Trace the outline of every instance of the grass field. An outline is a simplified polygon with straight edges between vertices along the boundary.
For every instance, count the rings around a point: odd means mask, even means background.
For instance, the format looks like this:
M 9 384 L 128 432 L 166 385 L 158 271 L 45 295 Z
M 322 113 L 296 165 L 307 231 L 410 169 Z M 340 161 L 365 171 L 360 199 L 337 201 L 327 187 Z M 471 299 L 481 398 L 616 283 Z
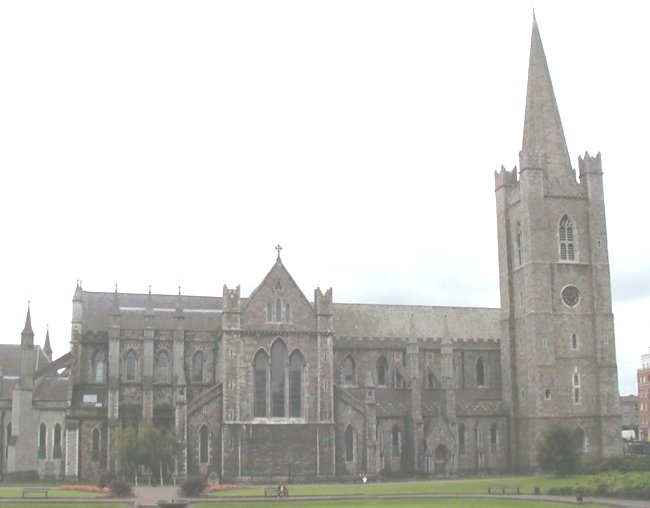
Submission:
M 560 478 L 552 476 L 525 476 L 521 477 L 469 478 L 450 480 L 399 482 L 386 483 L 382 482 L 363 484 L 330 484 L 290 485 L 289 489 L 292 496 L 347 495 L 383 495 L 406 494 L 487 494 L 489 485 L 519 485 L 521 494 L 533 494 L 538 487 L 543 495 L 551 488 L 570 485 L 577 487 L 587 485 L 592 476 L 579 476 L 568 478 Z M 213 493 L 209 496 L 227 497 L 240 496 L 264 496 L 263 486 L 241 490 L 226 490 Z
M 398 499 L 378 500 L 374 499 L 356 500 L 306 501 L 292 501 L 283 504 L 291 508 L 312 508 L 342 506 L 346 508 L 392 507 L 397 506 L 401 508 L 410 507 L 463 508 L 564 508 L 576 505 L 551 502 L 499 499 L 481 499 L 477 498 L 467 499 L 456 498 L 452 499 L 429 499 Z M 199 503 L 193 504 L 193 508 L 239 508 L 243 506 L 264 506 L 258 502 L 242 503 L 225 501 L 217 504 L 211 503 Z M 580 508 L 596 508 L 600 505 L 583 503 Z

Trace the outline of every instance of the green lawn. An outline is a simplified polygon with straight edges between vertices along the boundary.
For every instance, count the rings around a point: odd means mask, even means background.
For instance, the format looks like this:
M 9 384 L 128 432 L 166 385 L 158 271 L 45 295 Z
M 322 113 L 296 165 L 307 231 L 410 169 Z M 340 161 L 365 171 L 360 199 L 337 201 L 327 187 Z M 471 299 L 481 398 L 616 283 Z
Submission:
M 456 498 L 452 499 L 430 499 L 423 499 L 357 500 L 307 501 L 292 501 L 284 504 L 291 508 L 311 508 L 341 506 L 347 508 L 366 507 L 393 507 L 399 504 L 400 508 L 408 507 L 463 508 L 565 508 L 574 506 L 574 504 L 554 503 L 549 502 L 501 499 L 481 499 L 477 498 L 467 499 Z M 210 503 L 199 503 L 193 504 L 193 508 L 240 508 L 244 506 L 261 506 L 258 502 L 245 503 L 241 502 L 219 502 L 218 504 Z M 597 508 L 601 505 L 586 503 L 579 505 L 583 508 Z
M 550 488 L 564 486 L 577 486 L 586 485 L 593 476 L 579 476 L 568 478 L 560 478 L 552 476 L 524 476 L 520 477 L 467 478 L 451 480 L 418 481 L 408 482 L 371 482 L 365 485 L 359 484 L 334 484 L 288 485 L 291 496 L 348 495 L 379 495 L 402 494 L 486 494 L 490 485 L 504 484 L 513 485 L 520 485 L 520 494 L 533 494 L 537 486 L 543 495 Z M 211 493 L 210 497 L 264 496 L 263 486 L 240 490 L 227 490 Z
M 49 507 L 58 508 L 70 507 L 70 504 L 67 504 L 63 501 L 59 502 L 37 503 L 2 503 L 2 508 L 45 508 Z M 126 504 L 122 503 L 121 504 L 113 503 L 108 504 L 104 503 L 96 503 L 88 502 L 90 503 L 77 504 L 71 505 L 77 508 L 132 508 L 133 504 L 131 503 Z
M 41 485 L 31 484 L 31 486 L 46 487 L 50 489 L 48 493 L 48 499 L 53 498 L 90 498 L 105 497 L 106 494 L 101 493 L 96 493 L 71 490 L 57 489 L 56 486 Z M 6 487 L 0 487 L 0 499 L 11 498 L 22 498 L 22 487 L 18 486 Z M 38 494 L 28 496 L 31 498 L 44 498 L 44 495 Z M 2 507 L 6 506 L 3 502 Z

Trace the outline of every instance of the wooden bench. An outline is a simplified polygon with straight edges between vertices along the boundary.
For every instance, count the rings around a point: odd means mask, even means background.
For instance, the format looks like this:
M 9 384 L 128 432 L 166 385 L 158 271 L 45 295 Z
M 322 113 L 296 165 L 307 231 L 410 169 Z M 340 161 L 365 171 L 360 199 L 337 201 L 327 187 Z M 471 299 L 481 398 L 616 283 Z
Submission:
M 272 497 L 287 497 L 288 495 L 288 488 L 287 490 L 285 486 L 285 490 L 283 494 L 279 494 L 277 485 L 274 487 L 265 487 L 264 490 L 264 496 L 267 497 L 271 496 Z
M 520 486 L 517 484 L 494 484 L 488 486 L 488 494 L 520 494 Z
M 47 487 L 23 487 L 22 490 L 22 496 L 23 498 L 28 497 L 29 494 L 43 494 L 46 499 L 48 496 L 48 491 L 51 490 Z

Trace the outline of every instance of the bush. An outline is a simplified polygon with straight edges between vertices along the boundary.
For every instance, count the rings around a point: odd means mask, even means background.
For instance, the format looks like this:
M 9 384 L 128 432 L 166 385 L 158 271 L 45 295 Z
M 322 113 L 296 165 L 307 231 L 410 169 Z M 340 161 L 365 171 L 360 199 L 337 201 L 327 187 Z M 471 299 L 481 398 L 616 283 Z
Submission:
M 205 478 L 201 477 L 194 477 L 188 479 L 181 484 L 180 488 L 184 496 L 191 497 L 196 497 L 200 495 L 207 486 L 207 482 Z
M 100 474 L 97 479 L 96 484 L 99 488 L 103 488 L 108 486 L 109 484 L 117 479 L 117 477 L 115 473 L 111 471 L 105 471 Z
M 579 469 L 579 473 L 587 475 L 592 474 L 597 474 L 610 471 L 631 472 L 636 472 L 650 471 L 650 456 L 634 455 L 624 455 L 605 458 L 596 458 L 583 455 Z
M 131 496 L 131 486 L 127 482 L 120 480 L 113 480 L 108 485 L 112 492 L 112 496 L 117 497 L 127 497 Z

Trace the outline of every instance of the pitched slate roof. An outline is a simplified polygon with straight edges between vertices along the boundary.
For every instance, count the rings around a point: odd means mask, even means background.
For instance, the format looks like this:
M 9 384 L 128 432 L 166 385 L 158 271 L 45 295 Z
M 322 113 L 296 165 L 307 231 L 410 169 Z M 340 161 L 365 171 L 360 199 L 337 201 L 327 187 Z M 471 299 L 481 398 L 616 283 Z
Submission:
M 337 337 L 405 338 L 411 333 L 411 319 L 416 337 L 426 339 L 437 339 L 449 335 L 454 338 L 467 339 L 491 339 L 498 340 L 500 336 L 500 309 L 487 308 L 435 307 L 408 305 L 342 304 L 333 304 L 334 318 L 334 327 Z
M 7 344 L 0 344 L 0 367 L 2 370 L 2 376 L 20 376 L 21 364 L 21 345 Z M 46 365 L 49 361 L 40 346 L 33 346 L 33 350 L 34 371 Z

